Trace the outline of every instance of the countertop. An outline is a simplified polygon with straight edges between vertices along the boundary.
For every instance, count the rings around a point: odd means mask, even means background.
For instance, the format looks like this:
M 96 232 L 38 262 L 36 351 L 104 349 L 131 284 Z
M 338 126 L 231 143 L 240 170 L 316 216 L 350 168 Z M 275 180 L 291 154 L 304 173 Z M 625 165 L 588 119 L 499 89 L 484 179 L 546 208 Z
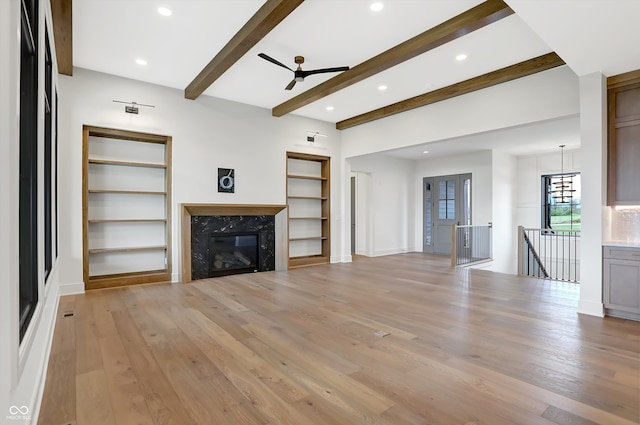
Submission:
M 603 242 L 603 246 L 623 247 L 636 248 L 640 248 L 640 241 L 609 241 L 607 242 Z

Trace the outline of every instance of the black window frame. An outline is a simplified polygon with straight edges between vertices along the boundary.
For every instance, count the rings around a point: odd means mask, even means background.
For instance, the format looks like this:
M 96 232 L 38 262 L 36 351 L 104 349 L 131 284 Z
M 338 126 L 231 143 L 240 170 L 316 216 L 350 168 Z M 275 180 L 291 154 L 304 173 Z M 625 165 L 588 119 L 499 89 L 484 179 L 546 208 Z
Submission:
M 52 194 L 53 190 L 52 183 L 52 125 L 53 105 L 52 88 L 53 68 L 49 35 L 45 24 L 45 75 L 44 106 L 45 110 L 44 133 L 44 247 L 45 253 L 44 260 L 44 283 L 47 284 L 47 279 L 52 269 L 53 261 L 53 227 Z
M 38 0 L 21 0 L 21 32 L 20 97 L 19 182 L 19 244 L 18 248 L 19 262 L 19 340 L 22 341 L 33 316 L 38 300 L 38 135 Z
M 569 229 L 564 229 L 554 228 L 551 222 L 552 212 L 552 208 L 560 206 L 564 208 L 569 207 L 570 215 L 573 216 L 575 210 L 581 210 L 581 196 L 578 198 L 580 202 L 575 203 L 572 196 L 570 196 L 571 199 L 569 203 L 561 204 L 554 204 L 552 201 L 552 192 L 554 190 L 552 183 L 552 179 L 562 177 L 572 179 L 577 176 L 581 181 L 581 177 L 579 172 L 571 172 L 567 173 L 557 173 L 542 175 L 541 178 L 541 228 L 552 230 L 581 230 L 581 225 L 574 227 L 573 218 L 571 221 L 571 225 Z

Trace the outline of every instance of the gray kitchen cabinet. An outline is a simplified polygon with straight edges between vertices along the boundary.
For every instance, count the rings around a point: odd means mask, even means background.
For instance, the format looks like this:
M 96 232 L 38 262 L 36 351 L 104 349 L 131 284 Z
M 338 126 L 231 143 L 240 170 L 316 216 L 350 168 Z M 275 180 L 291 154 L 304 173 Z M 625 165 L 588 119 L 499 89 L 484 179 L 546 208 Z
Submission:
M 640 247 L 628 246 L 603 246 L 603 270 L 604 276 L 603 295 L 605 307 L 609 315 L 621 315 L 629 318 L 640 319 Z M 620 314 L 621 313 L 632 313 L 632 315 Z

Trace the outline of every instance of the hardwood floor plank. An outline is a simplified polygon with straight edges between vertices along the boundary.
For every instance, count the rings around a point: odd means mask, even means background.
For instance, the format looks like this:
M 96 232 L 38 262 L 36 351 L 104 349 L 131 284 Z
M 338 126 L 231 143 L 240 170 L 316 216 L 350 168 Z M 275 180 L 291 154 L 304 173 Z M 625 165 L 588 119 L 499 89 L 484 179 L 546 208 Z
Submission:
M 541 417 L 548 419 L 554 423 L 560 425 L 599 425 L 592 421 L 584 419 L 579 416 L 563 410 L 553 406 L 549 406 L 545 411 Z
M 193 425 L 197 423 L 192 416 L 184 407 L 178 395 L 173 389 L 165 377 L 157 363 L 149 347 L 140 333 L 128 311 L 114 312 L 114 319 L 132 367 L 136 374 L 151 417 L 155 425 Z
M 115 419 L 116 424 L 127 424 L 132 423 L 144 425 L 153 424 L 143 393 L 120 338 L 110 337 L 100 339 L 100 344 L 109 395 Z
M 77 296 L 77 301 L 74 315 L 76 338 L 76 372 L 78 375 L 89 372 L 102 369 L 103 367 L 98 338 L 95 319 L 93 314 L 92 299 L 87 294 L 83 296 Z
M 308 392 L 294 381 L 274 367 L 266 363 L 250 371 L 275 394 L 284 401 L 291 403 L 298 401 L 309 395 Z
M 76 401 L 77 425 L 83 425 L 87 424 L 96 425 L 116 425 L 108 391 L 104 390 L 107 388 L 107 378 L 104 370 L 100 369 L 76 375 Z
M 156 284 L 97 291 L 61 299 L 59 310 L 73 311 L 73 317 L 57 318 L 39 424 L 57 425 L 76 418 L 79 425 L 135 423 L 161 425 L 352 425 L 363 424 L 396 425 L 515 425 L 638 425 L 640 417 L 640 322 L 578 315 L 579 285 L 512 276 L 480 270 L 450 268 L 447 257 L 411 253 L 372 258 L 356 257 L 353 263 L 320 265 L 283 272 L 268 272 L 219 277 L 185 284 Z M 378 330 L 389 334 L 376 336 Z
M 305 387 L 311 387 L 322 394 L 322 396 L 330 400 L 335 400 L 335 396 L 329 396 L 333 393 L 329 391 L 333 388 L 350 399 L 360 403 L 373 412 L 380 413 L 392 406 L 393 402 L 375 391 L 353 380 L 342 372 L 324 364 L 321 359 L 310 358 L 307 354 L 290 353 L 290 349 L 277 333 L 263 328 L 257 325 L 248 325 L 253 333 L 264 342 L 281 353 L 288 353 L 289 359 L 313 375 L 319 383 L 309 380 L 305 380 Z M 301 349 L 308 352 L 310 347 L 305 347 Z
M 52 395 L 43 401 L 40 410 L 38 424 L 42 425 L 55 424 L 64 424 L 71 421 L 75 421 L 76 417 L 76 397 L 72 395 L 76 394 L 75 363 L 75 351 L 66 351 L 51 354 L 48 368 L 46 378 L 45 392 Z

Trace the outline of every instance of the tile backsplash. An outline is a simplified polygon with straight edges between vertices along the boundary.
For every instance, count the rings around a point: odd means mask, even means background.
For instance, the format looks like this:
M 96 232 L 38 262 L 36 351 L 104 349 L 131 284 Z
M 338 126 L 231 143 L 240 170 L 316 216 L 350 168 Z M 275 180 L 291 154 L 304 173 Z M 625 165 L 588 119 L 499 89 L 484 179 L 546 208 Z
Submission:
M 632 207 L 628 208 L 620 207 L 612 209 L 611 224 L 611 238 L 613 241 L 634 242 L 640 243 L 640 207 Z

